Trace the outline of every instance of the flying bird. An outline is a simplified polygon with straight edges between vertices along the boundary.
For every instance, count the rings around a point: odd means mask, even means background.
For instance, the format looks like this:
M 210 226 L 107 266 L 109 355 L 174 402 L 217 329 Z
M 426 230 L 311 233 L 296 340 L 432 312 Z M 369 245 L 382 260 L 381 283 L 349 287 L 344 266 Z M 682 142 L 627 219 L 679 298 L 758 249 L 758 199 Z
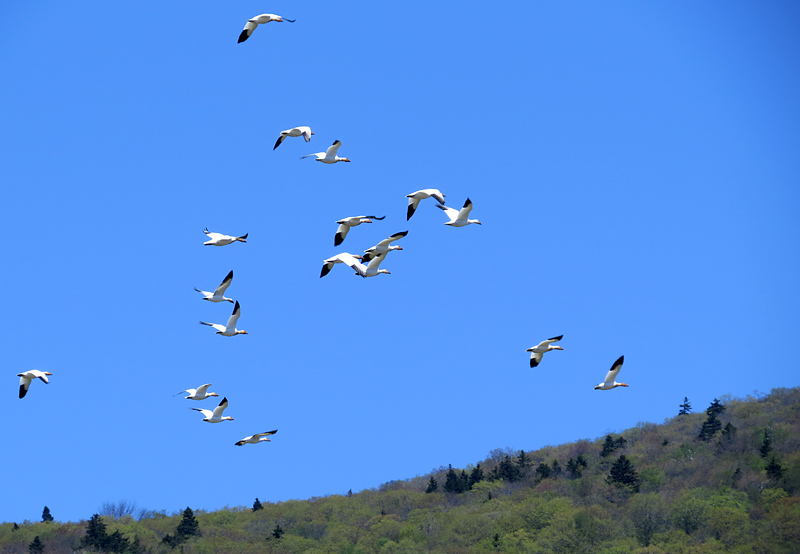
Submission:
M 19 399 L 22 399 L 27 393 L 33 379 L 37 378 L 41 380 L 46 384 L 50 384 L 47 377 L 53 374 L 49 372 L 44 372 L 37 370 L 30 370 L 16 375 L 20 377 Z
M 226 327 L 220 324 L 210 323 L 200 321 L 200 324 L 210 326 L 217 330 L 217 334 L 230 337 L 239 334 L 248 334 L 247 331 L 236 329 L 236 325 L 240 316 L 240 306 L 238 301 L 236 300 L 234 309 L 231 316 L 229 317 Z
M 247 444 L 256 444 L 260 442 L 271 442 L 268 437 L 275 434 L 278 430 L 274 430 L 249 436 L 236 442 L 235 445 L 240 446 Z
M 445 204 L 445 195 L 437 189 L 423 189 L 407 195 L 408 200 L 407 221 L 411 218 L 415 212 L 421 200 L 432 197 L 441 204 Z
M 553 350 L 563 350 L 563 348 L 559 346 L 551 346 L 552 343 L 560 341 L 564 335 L 562 335 L 542 341 L 537 345 L 525 351 L 531 352 L 530 363 L 530 367 L 533 368 L 537 366 L 542 361 L 543 353 Z
M 362 277 L 372 277 L 382 273 L 389 274 L 391 273 L 385 269 L 379 269 L 379 266 L 385 258 L 385 254 L 376 255 L 366 266 L 356 260 L 354 256 L 345 253 L 339 255 L 341 261 L 350 267 L 355 270 L 356 274 Z
M 292 23 L 296 21 L 284 18 L 278 15 L 272 14 L 262 14 L 249 19 L 248 19 L 238 39 L 238 43 L 241 43 L 247 40 L 252 34 L 259 24 L 265 24 L 273 21 L 278 22 L 288 21 Z
M 303 137 L 307 143 L 311 140 L 311 135 L 315 135 L 308 126 L 301 126 L 286 130 L 281 131 L 280 135 L 273 149 L 274 150 L 288 137 L 296 137 L 303 136 Z
M 246 239 L 249 233 L 239 237 L 210 232 L 209 232 L 207 228 L 203 232 L 211 239 L 203 243 L 205 245 L 222 246 L 230 244 L 236 241 L 246 243 Z
M 408 230 L 403 232 L 396 233 L 389 237 L 381 241 L 376 245 L 364 251 L 367 252 L 363 258 L 363 262 L 366 263 L 370 262 L 375 256 L 386 254 L 393 250 L 403 250 L 402 247 L 395 245 L 391 245 L 391 243 L 404 237 L 408 234 Z
M 196 389 L 187 389 L 178 393 L 172 396 L 177 396 L 177 394 L 181 394 L 186 391 L 190 395 L 185 397 L 186 399 L 197 400 L 203 400 L 210 397 L 216 397 L 219 395 L 214 392 L 208 393 L 207 390 L 211 385 L 210 383 L 202 385 Z
M 233 271 L 231 270 L 214 292 L 203 291 L 196 288 L 194 290 L 204 295 L 203 299 L 215 303 L 223 301 L 234 303 L 234 300 L 223 296 L 225 292 L 232 282 L 233 275 Z
M 325 260 L 321 271 L 320 278 L 324 277 L 331 271 L 335 264 L 344 263 L 344 261 L 340 258 L 341 254 L 339 254 Z M 348 253 L 342 253 L 362 261 L 363 257 L 359 255 L 352 255 Z
M 351 228 L 359 225 L 362 223 L 372 223 L 372 220 L 383 220 L 386 216 L 381 217 L 371 216 L 354 216 L 353 217 L 349 217 L 336 221 L 339 225 L 335 236 L 334 245 L 337 246 L 341 245 Z
M 456 227 L 462 227 L 472 223 L 481 224 L 479 220 L 467 219 L 473 207 L 472 202 L 468 197 L 463 207 L 461 210 L 457 210 L 441 205 L 441 204 L 437 206 L 444 211 L 450 220 L 444 224 Z
M 614 363 L 605 378 L 605 381 L 599 384 L 594 387 L 595 390 L 610 390 L 616 387 L 628 387 L 629 385 L 625 383 L 616 382 L 616 378 L 623 365 L 624 356 L 620 356 Z
M 213 411 L 205 409 L 195 408 L 191 408 L 192 410 L 201 412 L 204 416 L 203 421 L 211 423 L 218 423 L 227 420 L 233 420 L 234 418 L 222 415 L 224 410 L 228 407 L 228 401 L 226 396 Z
M 348 158 L 338 156 L 337 153 L 339 148 L 342 144 L 340 140 L 336 140 L 327 150 L 326 152 L 319 152 L 301 157 L 301 159 L 308 158 L 313 156 L 316 157 L 316 161 L 328 164 L 333 164 L 337 162 L 351 162 Z

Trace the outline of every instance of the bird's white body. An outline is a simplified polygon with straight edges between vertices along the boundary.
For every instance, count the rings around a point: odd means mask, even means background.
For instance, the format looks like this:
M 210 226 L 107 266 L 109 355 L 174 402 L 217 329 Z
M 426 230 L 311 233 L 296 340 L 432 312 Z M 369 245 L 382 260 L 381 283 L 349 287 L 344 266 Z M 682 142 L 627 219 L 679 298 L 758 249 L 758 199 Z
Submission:
M 194 290 L 204 295 L 203 299 L 214 303 L 226 301 L 234 303 L 234 300 L 224 296 L 225 292 L 232 282 L 233 275 L 233 271 L 230 271 L 228 275 L 224 279 L 214 292 L 203 291 L 196 288 Z
M 238 42 L 239 43 L 246 41 L 252 34 L 259 24 L 265 24 L 271 22 L 282 22 L 286 21 L 292 23 L 296 21 L 294 20 L 287 19 L 275 14 L 261 14 L 247 20 L 247 21 L 239 37 Z
M 563 348 L 559 346 L 552 346 L 552 343 L 560 341 L 563 335 L 551 338 L 541 342 L 537 345 L 525 351 L 531 352 L 530 365 L 531 368 L 536 367 L 541 361 L 544 353 L 554 350 L 563 350 Z
M 208 231 L 208 229 L 204 229 L 204 233 L 208 236 L 209 240 L 203 243 L 204 245 L 223 246 L 228 245 L 234 242 L 238 241 L 246 243 L 246 239 L 249 233 L 239 237 L 222 234 Z
M 379 266 L 385 258 L 385 254 L 380 254 L 371 260 L 368 265 L 360 263 L 351 255 L 345 253 L 339 255 L 341 261 L 353 269 L 354 269 L 357 274 L 365 278 L 368 277 L 372 277 L 382 273 L 390 274 L 389 270 L 379 269 Z
M 229 406 L 226 396 L 213 411 L 211 410 L 196 408 L 191 408 L 192 410 L 201 412 L 204 416 L 203 421 L 211 423 L 218 423 L 227 420 L 233 420 L 234 418 L 227 416 L 223 416 L 223 412 Z
M 247 444 L 256 444 L 260 442 L 271 442 L 269 436 L 273 435 L 277 433 L 277 429 L 272 431 L 261 433 L 246 437 L 235 443 L 235 445 L 240 446 Z
M 41 379 L 45 384 L 49 384 L 48 376 L 52 376 L 52 373 L 38 370 L 30 370 L 16 375 L 21 378 L 20 379 L 19 399 L 23 398 L 27 393 L 33 379 Z
M 343 242 L 351 228 L 359 225 L 362 223 L 372 223 L 372 220 L 381 220 L 385 218 L 385 216 L 381 217 L 371 216 L 353 216 L 338 220 L 337 222 L 339 225 L 335 236 L 334 245 L 339 246 Z
M 339 254 L 325 260 L 321 273 L 320 278 L 324 277 L 331 271 L 335 264 L 344 263 L 344 261 L 340 258 L 341 254 Z M 347 253 L 342 253 L 357 259 L 359 260 L 363 260 L 363 257 L 359 255 L 354 255 Z
M 306 142 L 309 142 L 311 139 L 311 135 L 315 135 L 308 126 L 301 126 L 286 130 L 280 132 L 280 136 L 277 141 L 273 149 L 274 150 L 288 137 L 296 137 L 303 136 Z
M 241 314 L 239 302 L 237 300 L 232 314 L 229 318 L 227 325 L 224 326 L 220 324 L 209 323 L 200 321 L 201 324 L 213 327 L 217 332 L 217 334 L 230 337 L 239 334 L 248 334 L 247 331 L 236 329 L 236 325 Z
M 203 400 L 210 397 L 216 397 L 219 395 L 214 392 L 209 393 L 207 391 L 211 384 L 205 384 L 195 389 L 187 389 L 177 394 L 180 394 L 186 391 L 190 395 L 185 397 L 186 399 L 197 400 Z
M 476 224 L 482 224 L 479 220 L 468 219 L 473 206 L 471 200 L 468 198 L 465 203 L 463 208 L 461 210 L 457 210 L 442 205 L 438 205 L 439 208 L 443 210 L 450 220 L 444 224 L 456 227 L 460 227 L 475 223 Z
M 320 152 L 300 157 L 302 159 L 311 157 L 315 157 L 316 161 L 328 164 L 333 164 L 339 162 L 351 162 L 348 158 L 337 156 L 338 150 L 342 143 L 338 139 L 324 152 Z
M 593 388 L 596 390 L 610 390 L 617 387 L 629 387 L 626 383 L 617 382 L 616 378 L 623 365 L 624 360 L 624 356 L 621 356 L 612 366 L 612 367 L 607 374 L 604 381 Z
M 437 189 L 423 189 L 407 195 L 408 201 L 407 220 L 409 220 L 416 210 L 421 200 L 432 197 L 441 204 L 445 204 L 445 195 Z
M 403 231 L 395 234 L 381 241 L 376 245 L 364 251 L 366 254 L 363 258 L 363 263 L 369 263 L 372 259 L 378 255 L 382 255 L 394 250 L 402 250 L 402 247 L 396 245 L 392 245 L 391 243 L 404 237 L 408 234 L 408 231 Z

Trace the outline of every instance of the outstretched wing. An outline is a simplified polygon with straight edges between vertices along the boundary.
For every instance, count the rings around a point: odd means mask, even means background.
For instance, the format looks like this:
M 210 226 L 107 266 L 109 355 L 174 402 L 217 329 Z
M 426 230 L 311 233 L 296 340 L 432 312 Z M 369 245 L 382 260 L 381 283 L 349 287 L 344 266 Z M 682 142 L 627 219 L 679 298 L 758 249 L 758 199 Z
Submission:
M 438 204 L 437 207 L 443 210 L 450 220 L 450 222 L 454 222 L 459 216 L 460 212 L 452 208 L 444 206 L 445 205 Z
M 473 206 L 472 202 L 468 197 L 462 209 L 458 213 L 457 219 L 461 219 L 465 220 L 468 219 Z
M 543 357 L 543 353 L 532 352 L 531 354 L 530 363 L 530 367 L 533 368 L 539 365 Z
M 240 305 L 238 301 L 236 301 L 234 309 L 232 314 L 229 319 L 227 323 L 226 329 L 231 331 L 235 330 L 238 320 L 240 316 Z
M 226 329 L 226 327 L 220 324 L 209 323 L 201 321 L 198 323 L 205 325 L 210 326 L 219 332 L 224 332 Z
M 191 408 L 191 410 L 198 411 L 200 411 L 205 417 L 206 418 L 210 418 L 214 415 L 212 411 L 211 410 L 196 408 Z
M 287 135 L 281 134 L 277 140 L 273 148 L 273 150 L 277 149 L 278 146 L 285 140 L 286 136 Z
M 408 230 L 403 232 L 396 233 L 391 236 L 379 242 L 377 246 L 389 246 L 391 242 L 398 240 L 404 237 L 408 234 Z
M 232 269 L 227 276 L 226 276 L 222 282 L 216 289 L 213 296 L 223 296 L 225 292 L 230 285 L 232 281 L 233 275 Z
M 224 397 L 222 401 L 220 403 L 213 411 L 213 416 L 219 418 L 221 418 L 224 410 L 228 407 L 228 402 L 226 397 Z
M 327 150 L 325 154 L 326 157 L 332 158 L 337 156 L 337 153 L 339 148 L 342 144 L 340 140 L 336 140 Z
M 246 41 L 252 34 L 255 29 L 257 28 L 258 24 L 254 21 L 248 20 L 243 29 L 239 37 L 238 42 L 239 43 Z
M 339 246 L 343 241 L 346 237 L 349 231 L 351 226 L 342 224 L 340 224 L 337 229 L 334 242 L 335 246 Z
M 615 382 L 618 375 L 622 367 L 624 359 L 624 356 L 622 356 L 616 360 L 607 374 L 604 383 L 611 384 Z

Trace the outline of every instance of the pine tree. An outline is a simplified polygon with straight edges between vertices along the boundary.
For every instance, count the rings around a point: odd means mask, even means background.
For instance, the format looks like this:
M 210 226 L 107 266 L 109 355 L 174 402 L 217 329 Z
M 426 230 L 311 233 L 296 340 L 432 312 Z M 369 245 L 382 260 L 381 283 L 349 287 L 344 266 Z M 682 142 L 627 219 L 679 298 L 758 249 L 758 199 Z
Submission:
M 684 403 L 679 406 L 681 408 L 678 415 L 686 415 L 690 414 L 692 410 L 690 402 L 688 401 L 688 397 L 684 397 Z
M 262 504 L 256 496 L 252 509 L 253 512 L 264 509 Z
M 42 517 L 42 521 L 45 522 L 50 522 L 54 520 L 53 516 L 52 516 L 48 507 L 46 506 L 45 505 L 43 510 Z
M 620 488 L 627 488 L 635 492 L 639 493 L 639 480 L 638 475 L 629 459 L 625 455 L 621 455 L 613 464 L 606 482 Z
M 272 532 L 272 537 L 277 540 L 278 540 L 282 537 L 285 532 L 278 523 Z
M 108 536 L 105 524 L 99 514 L 94 514 L 88 523 L 85 536 L 81 539 L 80 546 L 98 550 L 105 550 L 106 545 L 108 540 Z
M 764 428 L 764 435 L 760 452 L 762 458 L 766 459 L 769 454 L 773 451 L 771 437 L 772 433 L 770 429 Z
M 473 468 L 470 474 L 469 481 L 469 489 L 471 490 L 474 485 L 479 482 L 483 480 L 484 478 L 483 470 L 481 468 L 479 463 L 477 466 Z
M 627 440 L 622 436 L 619 437 L 619 438 L 614 441 L 614 447 L 615 451 L 617 449 L 623 448 L 627 445 Z
M 459 478 L 457 473 L 453 470 L 452 465 L 450 465 L 446 478 L 444 486 L 444 491 L 450 493 L 458 493 L 462 492 L 461 486 L 461 482 Z
M 550 466 L 542 462 L 535 470 L 536 480 L 539 481 L 550 477 L 552 472 Z
M 433 477 L 435 476 L 431 476 L 426 489 L 424 493 L 430 493 L 435 492 L 438 488 L 438 481 Z
M 464 469 L 459 476 L 460 488 L 460 492 L 470 491 L 471 487 L 469 477 L 469 476 Z
M 703 424 L 700 433 L 698 436 L 699 440 L 707 441 L 711 440 L 716 433 L 723 427 L 718 417 L 725 410 L 725 406 L 720 403 L 718 399 L 714 399 L 710 407 L 706 410 L 707 418 Z
M 719 416 L 724 412 L 726 408 L 716 397 L 706 412 L 708 415 L 712 415 Z
M 516 475 L 520 478 L 524 477 L 527 473 L 527 471 L 531 464 L 530 459 L 522 449 L 516 460 Z
M 130 545 L 128 539 L 118 530 L 107 537 L 106 543 L 103 549 L 106 552 L 121 554 L 127 551 Z
M 615 449 L 615 442 L 610 434 L 606 436 L 600 455 L 602 457 L 607 457 L 612 454 Z
M 188 506 L 183 513 L 183 517 L 176 529 L 176 536 L 179 536 L 185 540 L 187 538 L 194 535 L 199 535 L 199 525 L 191 509 Z
M 772 480 L 777 481 L 781 479 L 783 475 L 784 471 L 780 463 L 778 463 L 774 455 L 773 455 L 769 463 L 765 468 L 767 476 Z
M 34 539 L 29 545 L 29 554 L 42 554 L 44 551 L 44 545 L 37 534 Z
M 520 477 L 519 463 L 516 464 L 512 462 L 510 456 L 506 455 L 504 459 L 495 470 L 495 474 L 496 478 L 501 478 L 508 482 L 512 482 L 517 481 Z
M 571 478 L 576 479 L 581 477 L 583 469 L 587 467 L 587 462 L 582 455 L 578 455 L 577 457 L 569 459 L 566 466 Z
M 553 477 L 557 477 L 562 474 L 563 471 L 557 459 L 555 460 L 554 460 L 551 467 Z

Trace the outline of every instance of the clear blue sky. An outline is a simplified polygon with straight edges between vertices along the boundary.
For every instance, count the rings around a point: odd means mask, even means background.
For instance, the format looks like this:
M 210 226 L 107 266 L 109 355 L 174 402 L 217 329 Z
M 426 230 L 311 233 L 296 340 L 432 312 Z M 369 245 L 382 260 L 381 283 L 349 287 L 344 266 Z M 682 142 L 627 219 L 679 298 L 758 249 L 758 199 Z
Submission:
M 15 3 L 3 6 L 0 21 L 0 170 L 4 284 L 2 473 L 6 475 L 0 521 L 38 520 L 46 504 L 58 520 L 88 519 L 103 503 L 126 499 L 151 510 L 210 509 L 355 491 L 422 474 L 447 463 L 462 468 L 501 446 L 530 450 L 672 417 L 686 395 L 698 411 L 723 394 L 738 396 L 798 384 L 796 340 L 800 290 L 800 103 L 800 6 L 795 2 L 569 2 L 272 2 L 179 2 L 162 3 Z M 406 228 L 410 232 L 382 265 L 393 273 L 360 280 L 342 265 L 320 280 L 322 260 L 342 250 L 357 253 Z M 451 229 L 429 199 L 408 223 L 405 194 L 427 187 L 440 188 L 455 208 L 470 196 L 479 225 Z M 236 274 L 227 294 L 241 301 L 243 337 L 223 338 L 197 321 L 226 322 L 231 304 L 209 304 L 191 289 L 213 289 L 231 269 Z M 229 400 L 234 421 L 208 425 L 189 407 L 213 407 L 215 401 L 193 402 L 172 394 L 208 382 Z M 332 246 L 337 219 L 364 213 L 387 218 L 352 230 L 340 249 Z M 298 22 L 261 26 L 243 45 L 236 42 L 246 19 L 268 10 Z M 352 163 L 327 166 L 299 156 L 323 150 L 337 138 Z M 564 351 L 551 353 L 532 371 L 525 349 L 560 333 Z M 625 354 L 624 389 L 593 391 L 616 357 Z M 18 372 L 34 368 L 54 373 L 48 386 L 36 381 L 26 399 L 18 400 Z M 249 236 L 248 244 L 203 248 L 204 229 Z M 316 132 L 310 145 L 295 137 L 272 151 L 280 130 L 307 124 Z M 234 448 L 236 439 L 277 427 L 273 443 Z

